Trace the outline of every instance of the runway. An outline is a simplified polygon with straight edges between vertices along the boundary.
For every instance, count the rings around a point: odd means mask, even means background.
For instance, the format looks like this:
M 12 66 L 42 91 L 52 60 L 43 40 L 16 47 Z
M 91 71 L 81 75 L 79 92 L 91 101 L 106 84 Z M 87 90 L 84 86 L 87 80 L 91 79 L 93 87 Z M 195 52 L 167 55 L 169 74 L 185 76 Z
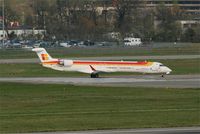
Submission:
M 200 75 L 168 75 L 163 78 L 159 75 L 133 75 L 129 76 L 120 76 L 114 77 L 116 76 L 100 78 L 79 77 L 9 77 L 6 78 L 2 77 L 0 78 L 0 82 L 11 82 L 28 83 L 32 83 L 53 84 L 62 84 L 81 85 L 102 86 L 123 87 L 154 87 L 175 88 L 200 88 Z
M 103 130 L 85 131 L 69 132 L 47 132 L 35 133 L 31 133 L 34 134 L 51 134 L 55 133 L 60 134 L 199 134 L 200 132 L 200 127 L 185 127 L 181 128 L 154 128 L 138 129 L 126 129 L 110 130 Z
M 165 55 L 163 56 L 118 56 L 102 57 L 69 57 L 69 59 L 78 60 L 76 59 L 83 60 L 151 60 L 158 59 L 156 60 L 169 59 L 195 59 L 200 58 L 200 55 Z M 4 64 L 8 63 L 6 64 L 13 63 L 39 63 L 39 59 L 37 58 L 33 58 L 29 59 L 0 59 L 0 64 Z

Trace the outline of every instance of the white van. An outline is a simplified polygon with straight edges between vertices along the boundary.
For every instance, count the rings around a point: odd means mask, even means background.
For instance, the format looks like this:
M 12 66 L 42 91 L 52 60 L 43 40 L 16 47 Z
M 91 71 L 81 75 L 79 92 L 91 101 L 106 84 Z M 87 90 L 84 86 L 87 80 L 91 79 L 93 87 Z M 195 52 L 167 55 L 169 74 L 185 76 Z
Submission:
M 124 44 L 127 46 L 136 46 L 142 44 L 142 43 L 140 38 L 126 37 L 128 38 L 124 38 Z

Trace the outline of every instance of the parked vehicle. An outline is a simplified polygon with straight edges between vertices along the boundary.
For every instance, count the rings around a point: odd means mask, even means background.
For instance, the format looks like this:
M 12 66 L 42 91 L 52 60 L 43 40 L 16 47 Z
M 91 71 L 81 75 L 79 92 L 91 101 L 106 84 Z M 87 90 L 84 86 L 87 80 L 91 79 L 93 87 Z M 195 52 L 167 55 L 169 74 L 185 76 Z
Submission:
M 137 46 L 142 44 L 141 39 L 140 38 L 126 37 L 128 38 L 124 38 L 124 44 L 127 46 Z
M 84 41 L 84 45 L 87 46 L 93 46 L 94 44 L 95 43 L 89 40 L 85 40 L 87 41 Z
M 71 47 L 71 44 L 70 46 L 69 41 L 62 41 L 64 42 L 60 42 L 60 46 L 68 48 L 69 47 Z

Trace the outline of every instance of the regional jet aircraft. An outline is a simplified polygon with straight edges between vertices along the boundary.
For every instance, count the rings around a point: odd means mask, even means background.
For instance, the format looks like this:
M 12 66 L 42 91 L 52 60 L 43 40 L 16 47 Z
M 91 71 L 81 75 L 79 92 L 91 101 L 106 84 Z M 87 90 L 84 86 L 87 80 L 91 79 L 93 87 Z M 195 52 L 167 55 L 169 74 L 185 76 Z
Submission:
M 171 71 L 173 71 L 166 66 L 165 66 L 161 63 L 157 62 L 139 61 L 100 61 L 80 60 L 60 59 L 58 59 L 52 58 L 47 52 L 44 48 L 35 48 L 31 50 L 35 52 L 36 52 L 43 66 L 49 68 L 56 70 L 63 71 L 75 71 L 79 72 L 86 73 L 90 74 L 91 78 L 97 78 L 99 77 L 99 73 L 101 73 L 106 72 L 104 73 L 113 72 L 130 72 L 149 73 L 155 73 L 162 74 L 162 78 L 164 74 L 170 74 Z

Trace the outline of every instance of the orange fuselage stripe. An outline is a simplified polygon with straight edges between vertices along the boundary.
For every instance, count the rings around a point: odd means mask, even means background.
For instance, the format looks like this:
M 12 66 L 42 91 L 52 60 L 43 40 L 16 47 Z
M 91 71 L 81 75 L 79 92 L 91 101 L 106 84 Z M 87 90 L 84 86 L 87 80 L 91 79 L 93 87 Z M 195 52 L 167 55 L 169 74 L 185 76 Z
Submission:
M 73 64 L 78 65 L 119 65 L 132 66 L 136 65 L 141 66 L 148 66 L 154 64 L 152 62 L 148 62 L 144 61 L 140 62 L 128 62 L 124 61 L 126 62 L 122 61 L 74 61 Z
M 123 66 L 121 65 L 126 66 L 149 66 L 153 64 L 153 62 L 148 62 L 144 61 L 138 62 L 134 62 L 118 61 L 73 61 L 73 64 L 76 65 L 110 65 L 108 66 L 113 65 L 117 65 L 121 66 L 119 65 Z M 46 61 L 48 62 L 43 62 L 43 64 L 57 64 L 60 62 L 58 61 Z

